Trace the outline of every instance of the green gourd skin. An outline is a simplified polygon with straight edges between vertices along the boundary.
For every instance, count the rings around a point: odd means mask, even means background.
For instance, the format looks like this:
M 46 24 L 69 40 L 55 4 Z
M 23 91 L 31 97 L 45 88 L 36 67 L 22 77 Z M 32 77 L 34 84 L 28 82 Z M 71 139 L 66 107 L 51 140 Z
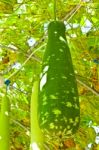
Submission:
M 78 94 L 77 85 L 74 72 L 73 67 L 72 61 L 69 48 L 67 42 L 65 35 L 65 26 L 63 22 L 58 21 L 54 21 L 49 24 L 48 29 L 48 41 L 46 50 L 44 56 L 42 65 L 42 69 L 40 83 L 39 97 L 38 104 L 38 115 L 39 125 L 44 134 L 44 135 L 48 134 L 53 137 L 55 136 L 59 136 L 61 134 L 63 137 L 74 134 L 77 130 L 79 126 L 80 118 L 80 114 L 79 101 Z
M 2 100 L 1 106 L 0 119 L 0 150 L 10 150 L 10 131 L 9 126 L 10 128 L 10 123 L 9 118 L 10 120 L 9 116 L 10 118 L 9 114 L 10 110 L 10 102 L 8 97 L 6 96 L 8 95 L 5 95 Z

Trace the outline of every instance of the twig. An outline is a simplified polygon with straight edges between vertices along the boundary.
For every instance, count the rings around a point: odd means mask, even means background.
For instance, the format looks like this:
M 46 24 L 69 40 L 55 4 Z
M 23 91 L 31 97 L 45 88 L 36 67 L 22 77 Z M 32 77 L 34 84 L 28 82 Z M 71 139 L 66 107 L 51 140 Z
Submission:
M 29 56 L 24 62 L 21 66 L 19 70 L 17 70 L 10 75 L 7 79 L 9 79 L 18 73 L 25 65 L 35 53 L 41 49 L 44 45 L 41 46 L 33 51 Z
M 70 13 L 67 14 L 62 20 L 62 21 L 67 20 L 68 23 L 70 20 L 76 13 L 81 7 L 82 5 L 80 1 L 80 5 L 79 3 L 76 7 L 73 7 L 75 8 L 71 10 Z M 69 17 L 69 18 L 68 19 L 68 17 Z
M 20 92 L 21 93 L 25 94 L 26 95 L 30 94 L 29 93 L 21 90 L 12 85 L 9 86 L 16 90 Z
M 19 122 L 13 119 L 11 119 L 12 121 L 13 122 L 18 125 L 25 130 L 25 131 L 30 132 L 29 129 L 28 129 L 23 125 Z
M 41 63 L 41 59 L 38 57 L 34 55 L 30 58 L 32 58 L 38 62 Z M 27 57 L 30 57 L 28 56 L 30 55 L 26 54 Z
M 1 45 L 0 43 L 0 47 L 3 48 L 8 49 L 15 52 L 20 53 L 16 50 L 19 48 L 15 47 L 17 48 L 13 48 L 9 46 Z M 40 62 L 40 58 L 39 58 L 34 55 L 33 56 L 32 55 L 33 59 L 38 61 L 39 62 Z M 28 54 L 24 54 L 28 57 L 30 56 Z
M 77 82 L 79 83 L 85 87 L 94 94 L 98 96 L 99 96 L 99 93 L 90 87 L 80 80 L 76 78 Z
M 18 48 L 16 47 L 17 48 L 13 48 L 9 46 L 7 46 L 0 44 L 1 49 L 2 48 L 9 49 L 15 52 Z

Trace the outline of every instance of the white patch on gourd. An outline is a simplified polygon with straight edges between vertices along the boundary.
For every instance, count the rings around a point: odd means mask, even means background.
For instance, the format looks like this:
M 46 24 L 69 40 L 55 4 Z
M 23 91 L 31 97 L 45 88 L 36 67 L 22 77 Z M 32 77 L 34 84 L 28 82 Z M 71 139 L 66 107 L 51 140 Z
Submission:
M 54 55 L 56 54 L 52 54 L 52 57 L 56 56 Z
M 57 34 L 57 31 L 54 31 L 55 34 Z
M 55 115 L 61 115 L 63 113 L 58 109 L 54 109 L 53 112 Z
M 69 92 L 71 91 L 66 91 L 67 94 L 71 93 Z
M 47 105 L 47 101 L 45 101 L 44 100 L 43 105 Z
M 67 122 L 68 121 L 66 117 L 64 115 L 63 119 L 65 122 L 66 124 Z
M 43 86 L 46 84 L 47 80 L 47 74 L 48 73 L 44 74 L 40 82 L 40 90 L 42 90 Z
M 58 61 L 60 61 L 60 58 L 55 59 Z
M 70 75 L 70 76 L 74 76 L 71 72 Z
M 5 111 L 5 115 L 8 116 L 9 116 L 9 115 L 8 111 Z
M 54 129 L 55 127 L 54 123 L 50 123 L 50 125 L 49 125 L 51 129 Z
M 49 67 L 50 66 L 45 66 L 43 70 L 43 73 L 46 73 L 48 71 Z
M 47 121 L 46 119 L 45 121 L 45 117 L 42 121 L 42 124 L 40 125 L 44 125 Z
M 66 106 L 71 108 L 72 107 L 72 103 L 70 102 L 66 102 Z
M 79 109 L 78 105 L 76 103 L 74 106 L 75 109 Z
M 77 97 L 74 97 L 74 102 L 78 101 L 77 100 Z
M 67 77 L 66 76 L 62 76 L 62 79 L 67 79 Z
M 53 77 L 49 80 L 54 80 L 56 78 Z
M 2 138 L 2 136 L 0 136 L 0 141 Z
M 74 123 L 73 119 L 71 117 L 69 120 L 70 123 Z
M 53 99 L 57 99 L 57 96 L 54 95 L 50 95 L 50 98 Z
M 65 39 L 61 36 L 60 35 L 59 40 L 65 42 L 66 43 Z
M 34 142 L 31 144 L 31 149 L 34 150 L 40 150 L 40 149 L 37 144 L 38 143 Z
M 74 122 L 73 126 L 76 126 L 79 122 L 79 117 L 76 117 Z
M 73 89 L 72 87 L 72 93 L 76 92 L 75 91 L 74 87 Z
M 46 117 L 50 116 L 49 115 L 49 113 L 47 112 L 43 115 Z
M 43 102 L 47 100 L 47 99 L 46 95 L 43 95 Z
M 59 49 L 60 52 L 63 52 L 63 49 Z

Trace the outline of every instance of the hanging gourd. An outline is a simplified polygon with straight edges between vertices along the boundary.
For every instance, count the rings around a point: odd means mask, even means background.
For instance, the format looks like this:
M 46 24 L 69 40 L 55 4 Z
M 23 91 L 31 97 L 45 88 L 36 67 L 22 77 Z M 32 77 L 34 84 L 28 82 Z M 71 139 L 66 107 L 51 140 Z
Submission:
M 39 97 L 38 104 L 38 115 L 39 125 L 45 137 L 53 137 L 51 138 L 57 137 L 57 138 L 61 136 L 63 138 L 67 137 L 66 136 L 74 134 L 77 130 L 79 125 L 80 116 L 80 112 L 78 94 L 76 81 L 71 57 L 70 52 L 67 41 L 65 35 L 65 26 L 63 22 L 58 21 L 54 21 L 49 24 L 48 29 L 48 41 L 43 60 L 42 67 L 40 83 Z
M 9 118 L 10 120 L 9 116 L 10 108 L 10 104 L 9 99 L 7 95 L 7 91 L 5 95 L 2 99 L 1 105 L 0 118 L 0 150 L 10 150 L 10 132 L 9 125 L 10 127 L 9 122 Z M 5 81 L 6 86 L 8 86 L 10 83 L 10 81 L 8 80 Z
M 37 117 L 37 109 L 38 97 L 39 83 L 39 79 L 37 76 L 36 78 L 33 85 L 31 99 L 31 106 L 30 113 L 31 127 L 31 139 L 30 150 L 36 150 L 36 147 L 40 146 L 37 144 L 41 143 L 41 145 L 40 145 L 43 150 L 42 146 L 43 147 L 42 145 L 43 141 L 42 133 L 39 127 Z

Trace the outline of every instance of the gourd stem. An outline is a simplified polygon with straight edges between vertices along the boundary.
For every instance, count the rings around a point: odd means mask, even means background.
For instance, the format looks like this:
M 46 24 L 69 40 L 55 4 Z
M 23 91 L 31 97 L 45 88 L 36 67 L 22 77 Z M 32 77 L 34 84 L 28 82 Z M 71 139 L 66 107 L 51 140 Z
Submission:
M 56 22 L 56 0 L 54 0 L 54 19 Z

